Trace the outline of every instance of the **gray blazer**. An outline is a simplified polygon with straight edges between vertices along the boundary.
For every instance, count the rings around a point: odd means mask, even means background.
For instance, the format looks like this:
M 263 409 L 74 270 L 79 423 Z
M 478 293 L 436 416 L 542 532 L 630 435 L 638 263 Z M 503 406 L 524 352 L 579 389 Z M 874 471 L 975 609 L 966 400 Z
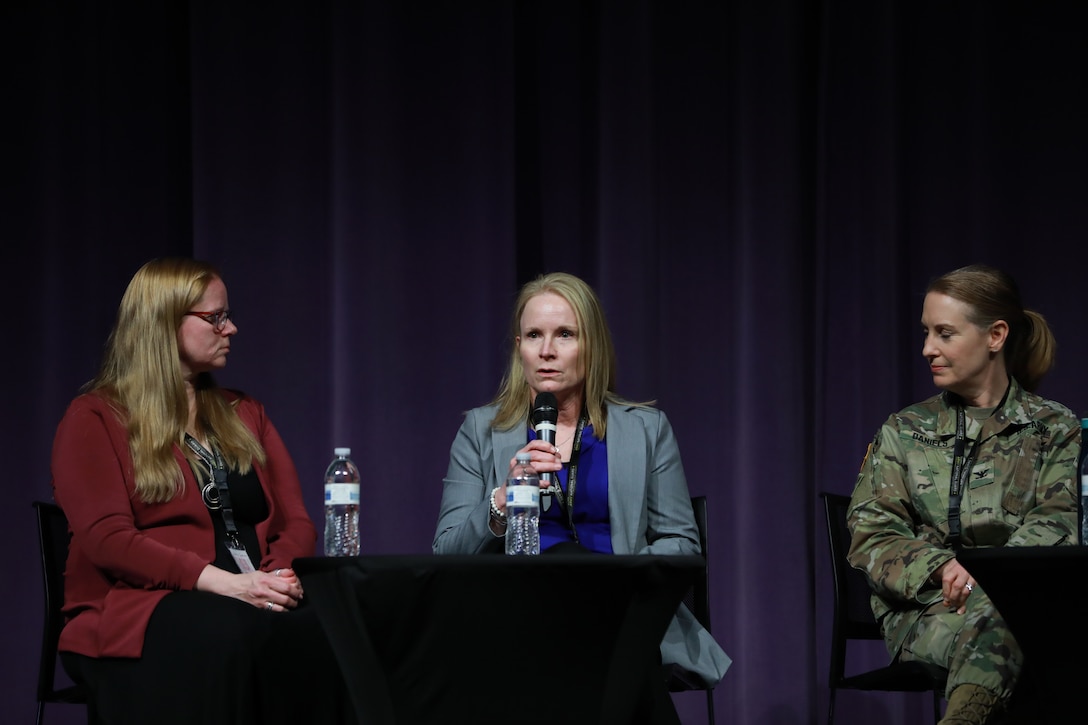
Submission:
M 612 547 L 615 554 L 640 554 L 671 555 L 699 554 L 698 535 L 677 443 L 664 412 L 653 408 L 609 404 L 608 409 L 608 499 Z M 519 426 L 507 431 L 493 430 L 490 425 L 498 408 L 486 405 L 469 411 L 452 444 L 435 537 L 432 546 L 435 554 L 465 554 L 496 550 L 499 545 L 489 526 L 490 492 L 504 481 L 515 452 L 526 444 L 526 428 Z M 732 661 L 686 608 L 681 605 L 661 644 L 663 664 L 676 664 L 716 685 Z

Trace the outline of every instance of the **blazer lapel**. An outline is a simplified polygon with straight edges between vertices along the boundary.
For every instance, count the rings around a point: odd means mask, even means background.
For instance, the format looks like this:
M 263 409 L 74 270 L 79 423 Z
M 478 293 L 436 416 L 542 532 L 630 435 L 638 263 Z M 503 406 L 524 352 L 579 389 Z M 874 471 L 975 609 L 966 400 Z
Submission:
M 494 455 L 492 456 L 494 468 L 494 478 L 489 489 L 497 487 L 504 482 L 509 471 L 509 463 L 519 449 L 527 443 L 527 432 L 524 426 L 518 425 L 512 429 L 504 431 L 492 429 L 491 436 Z
M 645 496 L 647 449 L 645 434 L 639 418 L 624 407 L 608 405 L 607 447 L 608 451 L 608 496 L 612 545 L 615 554 L 630 554 L 636 551 L 636 535 L 643 512 L 643 503 Z

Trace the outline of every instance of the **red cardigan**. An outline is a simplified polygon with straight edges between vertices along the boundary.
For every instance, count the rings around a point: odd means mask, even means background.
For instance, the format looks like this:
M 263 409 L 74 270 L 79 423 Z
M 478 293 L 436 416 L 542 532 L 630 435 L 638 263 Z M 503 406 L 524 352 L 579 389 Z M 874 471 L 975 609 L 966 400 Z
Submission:
M 59 649 L 95 657 L 140 657 L 147 623 L 158 602 L 170 591 L 193 589 L 203 568 L 216 559 L 213 525 L 200 493 L 201 489 L 178 445 L 173 453 L 184 475 L 184 491 L 168 503 L 144 504 L 135 494 L 133 463 L 125 427 L 105 399 L 94 393 L 75 398 L 58 426 L 52 453 L 53 492 L 57 503 L 66 514 L 73 534 L 65 574 L 65 625 L 61 633 Z M 287 450 L 260 403 L 239 393 L 223 390 L 224 397 L 237 401 L 237 412 L 265 449 L 266 463 L 255 468 L 269 506 L 269 517 L 255 528 L 261 547 L 261 570 L 289 567 L 295 557 L 313 555 L 317 533 L 303 503 L 297 472 Z

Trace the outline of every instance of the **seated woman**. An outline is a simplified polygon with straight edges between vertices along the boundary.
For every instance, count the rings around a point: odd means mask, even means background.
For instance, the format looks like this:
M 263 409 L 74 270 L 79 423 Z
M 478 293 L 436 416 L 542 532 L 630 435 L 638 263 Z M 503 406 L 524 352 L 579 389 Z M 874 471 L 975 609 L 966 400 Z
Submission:
M 1042 315 L 1022 308 L 1017 287 L 1009 275 L 985 266 L 970 266 L 945 274 L 929 285 L 922 310 L 923 348 L 935 384 L 943 393 L 893 414 L 878 432 L 864 460 L 852 499 L 848 522 L 852 530 L 850 563 L 867 574 L 874 591 L 872 605 L 893 658 L 927 662 L 948 669 L 946 725 L 984 724 L 1005 710 L 1021 671 L 1023 657 L 1003 618 L 955 555 L 961 548 L 1076 544 L 1075 477 L 1081 430 L 1071 410 L 1031 393 L 1052 364 L 1054 339 Z
M 236 332 L 223 280 L 209 264 L 187 259 L 158 259 L 143 266 L 133 277 L 123 297 L 99 374 L 69 406 L 57 429 L 52 456 L 53 495 L 69 519 L 72 537 L 66 570 L 65 617 L 59 648 L 68 674 L 89 686 L 91 711 L 100 723 L 355 723 L 347 691 L 319 622 L 304 602 L 301 583 L 290 567 L 294 558 L 314 554 L 315 529 L 304 507 L 293 461 L 260 403 L 242 394 L 218 388 L 210 373 L 224 367 Z
M 542 496 L 541 549 L 576 546 L 594 552 L 608 554 L 699 554 L 698 535 L 676 439 L 664 413 L 645 404 L 628 402 L 615 393 L 615 359 L 611 337 L 598 297 L 584 281 L 567 273 L 552 273 L 523 286 L 512 313 L 510 365 L 493 403 L 469 411 L 452 445 L 433 548 L 436 554 L 460 554 L 502 550 L 506 527 L 505 488 L 517 453 L 528 452 L 537 473 L 554 473 L 559 488 L 553 496 Z M 664 665 L 678 665 L 712 686 L 721 680 L 731 660 L 682 605 L 662 642 L 661 653 Z M 543 391 L 556 396 L 558 416 L 554 445 L 537 439 L 529 421 L 534 400 Z M 668 696 L 655 682 L 655 694 Z

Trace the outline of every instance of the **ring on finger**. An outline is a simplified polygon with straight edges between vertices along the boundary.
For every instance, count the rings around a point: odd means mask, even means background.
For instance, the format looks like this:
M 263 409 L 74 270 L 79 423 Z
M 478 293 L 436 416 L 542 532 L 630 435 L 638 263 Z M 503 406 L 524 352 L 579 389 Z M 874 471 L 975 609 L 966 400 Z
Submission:
M 270 601 L 268 601 L 265 608 L 270 611 L 274 608 L 274 603 Z
M 968 593 L 972 592 L 974 587 L 973 586 L 970 582 L 965 583 L 965 588 Z

